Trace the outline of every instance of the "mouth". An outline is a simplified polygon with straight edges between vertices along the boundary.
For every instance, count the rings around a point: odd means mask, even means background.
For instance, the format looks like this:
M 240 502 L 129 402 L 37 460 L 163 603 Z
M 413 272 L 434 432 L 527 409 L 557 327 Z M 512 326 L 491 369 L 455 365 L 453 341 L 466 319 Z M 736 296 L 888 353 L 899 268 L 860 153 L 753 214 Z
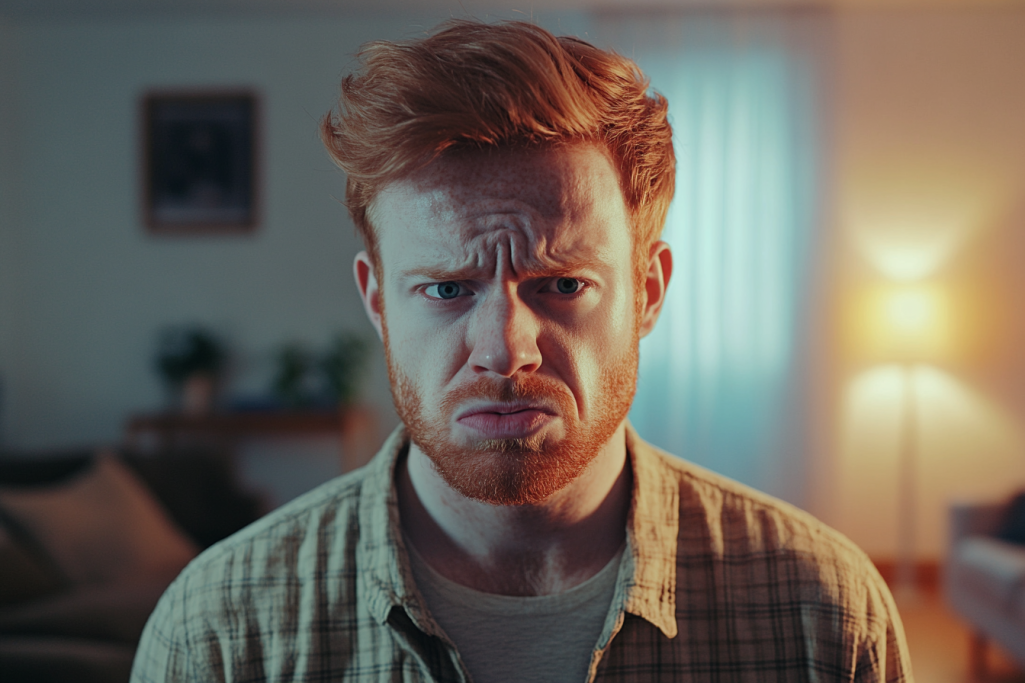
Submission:
M 458 423 L 488 439 L 502 439 L 523 438 L 532 436 L 558 417 L 555 411 L 544 405 L 533 403 L 494 403 L 476 405 L 460 413 L 456 419 Z

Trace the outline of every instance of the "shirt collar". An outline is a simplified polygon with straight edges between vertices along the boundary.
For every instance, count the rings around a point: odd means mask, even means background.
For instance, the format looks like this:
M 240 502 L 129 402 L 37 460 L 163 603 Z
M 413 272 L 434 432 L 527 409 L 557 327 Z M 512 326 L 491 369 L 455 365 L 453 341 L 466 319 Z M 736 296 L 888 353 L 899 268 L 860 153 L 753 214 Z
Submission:
M 633 494 L 627 525 L 628 545 L 633 566 L 633 574 L 627 576 L 625 611 L 644 618 L 659 628 L 667 638 L 677 636 L 676 603 L 677 542 L 679 527 L 679 479 L 664 460 L 665 455 L 641 439 L 631 425 L 626 423 L 626 443 L 633 474 Z
M 626 441 L 633 477 L 632 501 L 627 524 L 627 535 L 629 571 L 621 571 L 616 593 L 623 598 L 623 610 L 652 622 L 670 639 L 678 634 L 675 614 L 676 556 L 679 516 L 679 486 L 656 449 L 642 441 L 628 422 L 626 426 Z M 360 493 L 359 532 L 356 560 L 360 578 L 368 590 L 368 604 L 372 615 L 381 625 L 386 622 L 392 607 L 401 606 L 418 628 L 430 635 L 441 635 L 441 630 L 429 615 L 414 581 L 400 525 L 395 475 L 396 464 L 407 454 L 409 439 L 401 425 L 388 438 L 367 468 Z
M 368 596 L 368 607 L 373 617 L 382 625 L 388 620 L 392 607 L 401 606 L 420 630 L 430 635 L 442 636 L 441 630 L 427 612 L 413 578 L 399 519 L 398 493 L 395 484 L 395 468 L 408 452 L 409 438 L 403 426 L 395 429 L 369 464 L 362 483 L 359 507 L 359 539 L 356 551 L 356 569 Z

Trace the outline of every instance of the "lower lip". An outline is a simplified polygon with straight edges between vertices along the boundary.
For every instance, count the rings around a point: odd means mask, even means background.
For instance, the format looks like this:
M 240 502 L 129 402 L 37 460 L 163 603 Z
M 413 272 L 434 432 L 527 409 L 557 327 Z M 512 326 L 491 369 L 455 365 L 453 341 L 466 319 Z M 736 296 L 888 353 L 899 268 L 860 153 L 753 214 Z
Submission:
M 530 409 L 511 413 L 479 412 L 459 418 L 459 423 L 480 433 L 486 438 L 499 439 L 521 438 L 531 436 L 554 419 L 553 415 L 539 410 Z

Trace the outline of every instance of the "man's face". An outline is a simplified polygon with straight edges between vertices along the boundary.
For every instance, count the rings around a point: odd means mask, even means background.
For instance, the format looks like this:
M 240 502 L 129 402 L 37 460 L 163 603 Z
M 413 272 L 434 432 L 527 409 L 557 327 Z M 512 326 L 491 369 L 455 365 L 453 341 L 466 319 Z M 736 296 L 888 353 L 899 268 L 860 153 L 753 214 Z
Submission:
M 576 478 L 618 429 L 632 402 L 636 381 L 639 317 L 635 296 L 630 219 L 612 162 L 597 146 L 577 145 L 540 150 L 473 152 L 443 158 L 412 177 L 386 186 L 370 207 L 370 219 L 377 230 L 382 282 L 376 284 L 384 304 L 379 326 L 385 342 L 394 401 L 414 443 L 428 455 L 446 482 L 465 496 L 499 505 L 541 502 Z

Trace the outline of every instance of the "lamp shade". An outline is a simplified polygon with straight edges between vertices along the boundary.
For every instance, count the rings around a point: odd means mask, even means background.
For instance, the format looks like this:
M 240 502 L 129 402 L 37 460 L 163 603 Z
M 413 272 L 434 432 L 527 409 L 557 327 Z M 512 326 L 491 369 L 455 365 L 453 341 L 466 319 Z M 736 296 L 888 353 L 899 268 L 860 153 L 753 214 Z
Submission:
M 950 295 L 940 286 L 935 284 L 890 284 L 875 287 L 865 291 L 859 304 L 854 334 L 857 355 L 876 362 L 934 362 L 943 360 L 952 354 L 954 344 Z

